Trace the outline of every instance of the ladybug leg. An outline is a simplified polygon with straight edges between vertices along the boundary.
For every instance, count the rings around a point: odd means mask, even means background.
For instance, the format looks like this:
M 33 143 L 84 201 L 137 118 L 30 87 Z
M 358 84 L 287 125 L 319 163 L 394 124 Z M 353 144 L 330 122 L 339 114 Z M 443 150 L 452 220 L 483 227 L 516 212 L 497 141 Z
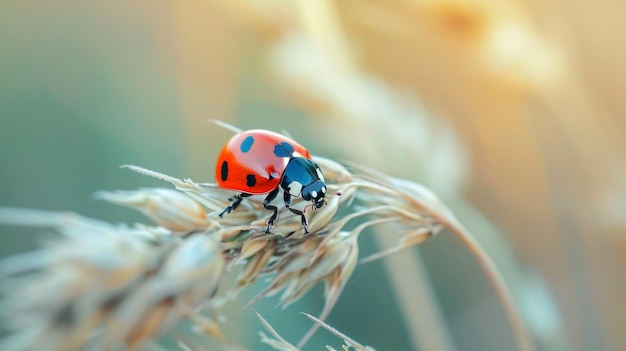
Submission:
M 307 228 L 308 224 L 308 222 L 303 212 L 297 209 L 291 208 L 291 196 L 288 191 L 284 191 L 284 200 L 286 208 L 290 210 L 293 213 L 301 216 L 301 224 L 304 230 L 304 233 L 307 234 L 309 233 Z
M 222 218 L 224 214 L 228 214 L 235 210 L 239 205 L 243 199 L 243 198 L 252 196 L 251 194 L 243 193 L 234 196 L 234 199 L 232 203 L 222 211 L 219 215 L 220 218 Z
M 276 197 L 279 191 L 279 187 L 277 187 L 277 188 L 270 192 L 266 197 L 263 202 L 263 204 L 264 208 L 273 211 L 273 213 L 268 221 L 265 233 L 270 233 L 269 229 L 272 225 L 273 226 L 275 221 L 276 221 L 278 210 L 279 209 L 275 206 L 270 204 Z

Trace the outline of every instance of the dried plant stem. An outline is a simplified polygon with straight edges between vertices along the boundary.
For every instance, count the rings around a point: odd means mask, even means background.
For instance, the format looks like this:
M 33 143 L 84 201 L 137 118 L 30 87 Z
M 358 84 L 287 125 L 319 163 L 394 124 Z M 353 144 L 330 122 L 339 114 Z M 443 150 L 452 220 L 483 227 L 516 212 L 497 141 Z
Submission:
M 336 336 L 342 338 L 347 345 L 353 347 L 359 351 L 374 351 L 374 349 L 368 346 L 363 345 L 357 342 L 351 338 L 342 333 L 336 329 L 330 326 L 319 319 L 311 315 L 306 313 L 301 313 L 320 326 L 327 330 Z
M 467 229 L 453 218 L 440 218 L 441 222 L 454 234 L 458 237 L 476 259 L 483 269 L 494 288 L 502 304 L 510 323 L 516 338 L 517 344 L 520 351 L 533 351 L 535 350 L 530 333 L 525 324 L 521 314 L 518 309 L 512 294 L 506 284 L 506 282 L 494 262 L 480 244 L 474 238 Z
M 286 351 L 299 351 L 299 349 L 291 344 L 281 337 L 267 321 L 257 312 L 255 312 L 258 318 L 263 325 L 267 330 L 276 340 L 272 340 L 268 338 L 262 333 L 259 334 L 262 336 L 262 341 L 268 343 L 272 346 L 279 346 L 279 349 Z
M 264 230 L 268 215 L 260 200 L 252 197 L 234 213 L 223 219 L 216 214 L 229 202 L 229 195 L 212 184 L 198 184 L 189 179 L 182 180 L 139 167 L 128 166 L 134 170 L 172 183 L 179 191 L 159 188 L 99 193 L 99 198 L 140 210 L 154 221 L 155 225 L 115 225 L 77 215 L 18 209 L 0 209 L 0 223 L 51 228 L 62 236 L 36 253 L 0 261 L 0 278 L 8 293 L 0 301 L 4 318 L 18 316 L 12 323 L 9 338 L 0 339 L 0 349 L 25 350 L 39 349 L 47 344 L 49 350 L 81 350 L 138 349 L 186 318 L 194 324 L 195 329 L 236 347 L 219 329 L 219 320 L 204 314 L 213 312 L 217 317 L 222 304 L 263 275 L 271 277 L 270 286 L 251 301 L 282 291 L 280 306 L 286 306 L 296 301 L 318 283 L 325 283 L 325 305 L 318 318 L 321 322 L 327 317 L 358 263 L 359 252 L 358 237 L 369 226 L 392 222 L 395 226 L 384 234 L 391 249 L 381 251 L 386 254 L 416 245 L 433 236 L 443 227 L 449 227 L 477 258 L 502 301 L 522 351 L 533 351 L 532 342 L 501 275 L 486 253 L 430 190 L 419 184 L 365 169 L 352 173 L 335 161 L 314 157 L 325 171 L 329 193 L 333 193 L 324 206 L 316 210 L 309 223 L 310 234 L 304 235 L 299 218 L 284 216 L 273 228 L 274 235 L 265 235 Z M 413 256 L 414 261 L 391 262 L 390 276 L 399 293 L 401 308 L 412 331 L 413 348 L 453 351 L 446 326 L 438 312 L 422 275 L 420 262 Z M 280 350 L 296 350 L 301 348 L 321 324 L 316 323 L 295 347 L 281 340 L 268 328 L 275 338 L 262 337 L 263 341 Z M 232 267 L 239 264 L 244 264 L 234 287 L 222 286 Z M 196 349 L 191 343 L 179 338 L 185 349 Z M 356 227 L 350 225 L 354 219 L 360 222 Z
M 411 344 L 422 350 L 431 350 L 450 351 L 454 350 L 449 333 L 440 311 L 435 303 L 431 303 L 435 300 L 429 283 L 424 273 L 423 264 L 419 256 L 412 253 L 406 252 L 400 255 L 389 255 L 383 260 L 388 274 L 388 278 L 393 287 L 394 293 L 399 303 L 400 309 L 407 326 L 411 340 Z M 381 247 L 388 247 L 396 244 L 393 237 L 380 234 L 377 238 Z

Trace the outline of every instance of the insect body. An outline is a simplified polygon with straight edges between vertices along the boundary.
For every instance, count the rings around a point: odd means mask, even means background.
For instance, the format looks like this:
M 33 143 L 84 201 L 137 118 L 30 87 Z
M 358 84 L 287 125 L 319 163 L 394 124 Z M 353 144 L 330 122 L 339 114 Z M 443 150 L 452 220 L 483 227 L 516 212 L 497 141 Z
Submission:
M 225 208 L 220 216 L 235 210 L 244 198 L 253 195 L 267 194 L 263 204 L 266 209 L 273 211 L 266 228 L 267 233 L 277 218 L 278 208 L 271 204 L 278 194 L 281 188 L 284 192 L 284 204 L 293 213 L 301 216 L 301 221 L 304 232 L 308 233 L 307 227 L 308 223 L 302 211 L 291 207 L 291 198 L 300 196 L 306 201 L 310 201 L 317 210 L 324 206 L 327 189 L 322 172 L 318 165 L 312 161 L 308 150 L 296 142 L 282 135 L 267 130 L 247 130 L 239 133 L 232 137 L 226 144 L 219 155 L 216 166 L 216 173 L 217 185 L 221 188 L 239 191 L 231 205 Z

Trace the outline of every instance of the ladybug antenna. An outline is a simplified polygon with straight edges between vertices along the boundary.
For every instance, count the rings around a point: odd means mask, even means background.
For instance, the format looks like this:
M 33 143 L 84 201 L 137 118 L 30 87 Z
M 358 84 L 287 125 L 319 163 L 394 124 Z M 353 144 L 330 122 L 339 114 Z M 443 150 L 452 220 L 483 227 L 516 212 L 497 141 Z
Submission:
M 315 208 L 311 202 L 310 204 L 308 204 L 304 207 L 302 212 L 305 213 L 306 213 L 308 208 L 312 206 Z
M 343 194 L 339 191 L 335 191 L 337 192 L 332 193 L 332 195 L 340 196 Z M 329 204 L 328 203 L 325 199 L 324 201 L 324 204 L 325 206 Z

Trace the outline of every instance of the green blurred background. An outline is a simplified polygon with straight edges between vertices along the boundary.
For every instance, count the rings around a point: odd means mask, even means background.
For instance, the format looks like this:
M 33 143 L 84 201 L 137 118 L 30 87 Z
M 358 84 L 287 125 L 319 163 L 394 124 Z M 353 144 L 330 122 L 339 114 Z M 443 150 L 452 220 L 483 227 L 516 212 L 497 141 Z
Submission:
M 135 164 L 181 178 L 212 182 L 215 157 L 231 133 L 206 121 L 217 118 L 240 127 L 287 131 L 316 155 L 365 164 L 386 173 L 418 181 L 435 190 L 488 249 L 511 284 L 541 350 L 626 350 L 625 208 L 626 190 L 625 115 L 626 48 L 614 35 L 625 31 L 622 2 L 603 0 L 593 5 L 530 1 L 446 0 L 418 1 L 202 1 L 3 1 L 0 11 L 0 205 L 74 212 L 112 222 L 148 222 L 137 213 L 93 200 L 96 190 L 131 189 L 166 184 L 119 168 L 123 164 Z M 377 262 L 359 267 L 327 322 L 355 339 L 381 350 L 426 350 L 434 345 L 422 331 L 432 327 L 446 337 L 449 350 L 513 350 L 514 340 L 500 306 L 477 263 L 455 239 L 446 233 L 388 263 Z M 274 310 L 275 300 L 264 301 L 256 307 L 284 338 L 296 342 L 310 324 L 299 312 L 319 313 L 323 302 L 320 287 L 288 310 Z M 1 226 L 0 256 L 34 249 L 47 233 Z M 228 324 L 229 335 L 256 350 L 268 350 L 258 343 L 257 331 L 263 329 L 251 312 Z M 424 288 L 414 296 L 443 318 L 428 325 L 402 300 L 397 289 L 412 289 L 412 283 Z M 339 345 L 340 341 L 321 330 L 306 350 L 321 350 L 325 344 Z M 374 234 L 362 237 L 364 253 L 375 250 Z M 390 270 L 399 273 L 410 285 L 389 281 Z

